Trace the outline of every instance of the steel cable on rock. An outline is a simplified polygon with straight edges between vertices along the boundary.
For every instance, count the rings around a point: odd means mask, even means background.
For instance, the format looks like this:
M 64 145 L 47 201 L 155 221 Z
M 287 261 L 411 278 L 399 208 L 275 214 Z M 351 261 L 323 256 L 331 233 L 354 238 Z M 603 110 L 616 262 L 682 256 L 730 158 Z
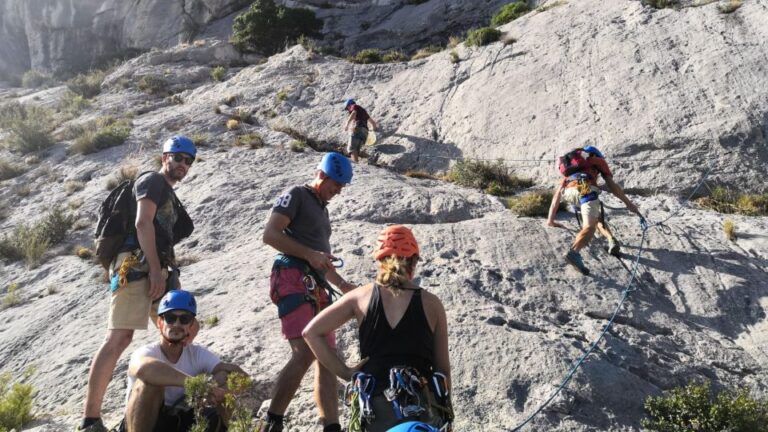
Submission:
M 713 169 L 711 166 L 702 176 L 697 185 L 687 199 L 672 214 L 660 221 L 650 224 L 642 216 L 640 217 L 641 235 L 641 239 L 638 247 L 638 251 L 633 260 L 630 274 L 630 278 L 612 315 L 595 341 L 591 344 L 589 348 L 577 361 L 555 391 L 531 414 L 521 423 L 511 430 L 513 432 L 519 431 L 549 405 L 560 392 L 566 387 L 577 371 L 586 359 L 594 350 L 613 324 L 621 308 L 631 292 L 635 290 L 632 285 L 637 279 L 637 270 L 640 258 L 646 246 L 647 234 L 650 229 L 656 227 L 663 228 L 665 223 L 677 215 L 688 201 L 692 198 L 702 185 Z

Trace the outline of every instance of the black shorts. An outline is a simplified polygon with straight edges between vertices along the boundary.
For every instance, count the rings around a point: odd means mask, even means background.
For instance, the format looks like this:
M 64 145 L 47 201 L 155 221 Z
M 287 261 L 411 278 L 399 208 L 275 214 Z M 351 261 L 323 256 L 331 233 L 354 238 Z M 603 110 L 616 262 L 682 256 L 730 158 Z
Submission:
M 194 414 L 192 410 L 179 410 L 171 407 L 163 406 L 160 411 L 157 422 L 155 425 L 153 432 L 188 432 L 195 423 Z M 227 429 L 217 411 L 213 408 L 206 408 L 203 413 L 208 422 L 207 432 L 225 432 Z M 127 432 L 127 428 L 124 419 L 120 424 L 118 432 Z

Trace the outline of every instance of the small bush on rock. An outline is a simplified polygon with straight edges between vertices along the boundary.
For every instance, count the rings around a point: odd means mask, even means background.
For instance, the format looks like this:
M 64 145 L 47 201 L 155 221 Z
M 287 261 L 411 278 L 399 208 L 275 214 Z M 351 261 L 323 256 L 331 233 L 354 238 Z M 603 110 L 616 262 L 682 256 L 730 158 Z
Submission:
M 447 175 L 448 180 L 460 185 L 480 189 L 494 195 L 502 195 L 511 193 L 516 189 L 532 186 L 532 181 L 528 179 L 523 179 L 510 175 L 508 168 L 500 160 L 495 163 L 490 163 L 483 161 L 463 160 L 459 160 L 452 166 Z
M 103 83 L 106 73 L 100 70 L 96 70 L 85 74 L 80 74 L 65 83 L 70 91 L 87 99 L 95 97 L 97 95 L 101 93 L 101 84 Z
M 219 82 L 223 81 L 224 78 L 226 73 L 226 69 L 222 66 L 218 66 L 214 68 L 213 68 L 211 72 L 211 76 L 215 81 L 219 81 Z
M 238 50 L 245 52 L 255 52 L 269 56 L 279 52 L 288 44 L 294 44 L 301 35 L 309 37 L 319 37 L 323 24 L 322 20 L 316 18 L 315 13 L 307 9 L 276 6 L 273 0 L 256 0 L 251 5 L 248 11 L 236 17 L 233 24 L 233 34 L 231 41 Z
M 657 9 L 670 8 L 677 6 L 679 2 L 679 0 L 646 0 L 646 3 L 650 6 Z
M 399 51 L 395 50 L 390 50 L 382 56 L 382 62 L 401 62 L 408 61 L 409 57 L 403 53 Z
M 0 431 L 21 430 L 34 419 L 32 412 L 33 401 L 35 396 L 35 391 L 32 385 L 19 383 L 11 384 L 12 378 L 7 372 L 0 375 Z
M 379 63 L 382 61 L 382 57 L 378 49 L 365 49 L 360 51 L 353 57 L 350 60 L 355 63 L 362 64 L 366 64 Z
M 73 144 L 71 150 L 80 154 L 90 154 L 111 147 L 117 146 L 123 144 L 130 135 L 132 127 L 130 120 L 124 119 L 117 120 L 107 116 L 90 122 L 83 126 L 82 131 Z
M 768 193 L 760 194 L 742 194 L 724 187 L 719 186 L 712 189 L 708 197 L 699 198 L 696 202 L 700 207 L 711 209 L 721 213 L 735 213 L 750 216 L 763 216 L 768 215 Z
M 709 382 L 700 384 L 692 383 L 685 387 L 675 388 L 661 396 L 649 396 L 646 400 L 644 406 L 647 417 L 641 421 L 642 426 L 649 431 L 664 432 L 693 431 L 704 432 L 768 432 L 768 401 L 751 398 L 747 389 L 733 390 L 726 390 L 714 395 Z
M 431 45 L 420 49 L 411 57 L 411 60 L 416 60 L 428 57 L 434 54 L 442 51 L 442 48 L 437 46 Z
M 497 14 L 492 17 L 491 24 L 496 27 L 500 26 L 512 21 L 529 12 L 529 8 L 525 2 L 520 1 L 507 4 L 501 7 L 497 13 Z
M 500 31 L 494 28 L 490 27 L 485 27 L 469 31 L 466 41 L 467 46 L 483 46 L 497 41 L 500 39 L 501 33 Z
M 153 75 L 146 75 L 140 79 L 137 85 L 138 89 L 148 94 L 153 95 L 159 95 L 167 93 L 168 86 L 168 82 L 161 78 Z
M 29 70 L 22 75 L 22 86 L 26 88 L 37 88 L 50 86 L 54 84 L 55 80 L 49 75 L 40 71 L 34 70 Z
M 0 181 L 10 179 L 16 177 L 24 172 L 24 169 L 7 161 L 3 159 L 0 159 Z
M 248 134 L 238 135 L 236 138 L 234 144 L 240 147 L 247 147 L 251 149 L 256 149 L 264 147 L 264 142 L 263 138 L 260 134 L 256 133 L 246 133 Z
M 529 217 L 542 216 L 546 217 L 548 214 L 549 208 L 553 195 L 551 192 L 528 192 L 521 195 L 509 198 L 507 202 L 509 208 L 518 215 Z
M 46 149 L 52 146 L 55 142 L 50 132 L 55 126 L 53 114 L 49 109 L 32 105 L 26 106 L 15 102 L 0 106 L 0 127 L 6 129 L 10 134 L 3 144 L 9 150 L 24 153 L 30 153 Z

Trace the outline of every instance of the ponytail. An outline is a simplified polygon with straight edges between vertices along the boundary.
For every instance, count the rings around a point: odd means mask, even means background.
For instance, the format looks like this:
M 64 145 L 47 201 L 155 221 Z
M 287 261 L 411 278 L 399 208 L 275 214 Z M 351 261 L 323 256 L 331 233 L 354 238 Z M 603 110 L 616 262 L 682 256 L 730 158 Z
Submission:
M 393 255 L 379 260 L 379 270 L 376 279 L 376 283 L 382 286 L 389 288 L 394 295 L 398 295 L 400 291 L 409 283 L 416 263 L 418 259 L 417 255 L 406 258 Z

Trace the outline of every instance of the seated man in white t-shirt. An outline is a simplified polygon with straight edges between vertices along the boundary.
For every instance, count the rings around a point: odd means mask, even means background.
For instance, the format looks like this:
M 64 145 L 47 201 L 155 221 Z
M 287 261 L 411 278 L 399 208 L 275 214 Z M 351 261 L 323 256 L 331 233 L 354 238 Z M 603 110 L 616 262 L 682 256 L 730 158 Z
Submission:
M 201 374 L 211 374 L 220 387 L 214 388 L 208 400 L 218 408 L 206 412 L 210 432 L 224 430 L 223 413 L 220 409 L 224 399 L 226 375 L 231 372 L 245 373 L 236 365 L 221 362 L 217 356 L 202 346 L 191 344 L 185 346 L 185 342 L 194 338 L 197 307 L 194 296 L 187 291 L 172 290 L 161 299 L 158 309 L 158 329 L 161 334 L 160 342 L 143 346 L 133 353 L 129 363 L 126 414 L 120 431 L 135 432 L 187 432 L 195 422 L 193 412 L 184 402 L 184 383 L 186 378 Z

